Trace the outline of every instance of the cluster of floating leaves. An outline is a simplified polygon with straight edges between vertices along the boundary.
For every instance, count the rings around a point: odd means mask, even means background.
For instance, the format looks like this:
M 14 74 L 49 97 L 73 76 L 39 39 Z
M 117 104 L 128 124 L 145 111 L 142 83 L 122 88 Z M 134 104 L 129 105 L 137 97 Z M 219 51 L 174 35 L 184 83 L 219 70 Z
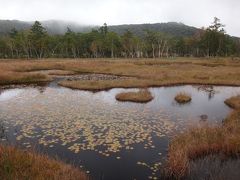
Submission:
M 157 180 L 158 178 L 157 173 L 161 173 L 159 172 L 161 168 L 160 168 L 162 164 L 161 162 L 157 162 L 152 165 L 148 164 L 145 162 L 138 161 L 137 164 L 138 165 L 143 166 L 147 168 L 152 172 L 150 176 L 148 176 L 148 179 L 152 179 L 156 180 L 155 179 Z
M 12 126 L 18 127 L 19 131 L 14 133 L 17 141 L 22 141 L 27 148 L 31 147 L 31 139 L 37 139 L 38 143 L 51 148 L 60 144 L 76 154 L 86 150 L 95 151 L 105 156 L 109 156 L 124 149 L 129 150 L 133 150 L 135 144 L 143 143 L 145 149 L 155 148 L 152 139 L 153 135 L 161 138 L 170 132 L 175 126 L 168 116 L 159 109 L 153 113 L 147 105 L 129 104 L 124 105 L 113 100 L 108 101 L 109 97 L 104 99 L 101 95 L 93 94 L 88 92 L 72 91 L 63 88 L 61 90 L 49 88 L 43 93 L 39 93 L 36 89 L 27 89 L 20 95 L 1 104 L 0 114 L 0 118 L 3 119 Z

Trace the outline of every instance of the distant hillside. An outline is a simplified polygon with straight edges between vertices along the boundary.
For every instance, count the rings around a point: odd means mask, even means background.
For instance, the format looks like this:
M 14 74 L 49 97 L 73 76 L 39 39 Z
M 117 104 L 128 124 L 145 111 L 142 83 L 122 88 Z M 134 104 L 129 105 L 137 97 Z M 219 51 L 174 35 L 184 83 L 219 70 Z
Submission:
M 109 27 L 110 31 L 113 31 L 121 35 L 128 30 L 129 30 L 135 34 L 135 35 L 142 36 L 144 35 L 144 31 L 147 30 L 156 31 L 166 33 L 175 36 L 192 36 L 198 29 L 194 27 L 188 26 L 181 23 L 171 22 L 167 23 L 147 24 L 122 25 L 110 26 Z M 90 26 L 80 25 L 75 23 L 62 21 L 50 20 L 49 21 L 45 21 L 41 22 L 50 34 L 63 34 L 66 32 L 67 28 L 68 27 L 75 32 L 88 32 L 92 30 L 90 29 L 97 29 L 100 27 L 94 26 Z M 13 28 L 17 28 L 15 29 L 20 30 L 29 29 L 33 23 L 34 22 L 28 22 L 13 20 L 0 20 L 0 35 L 6 34 Z
M 198 29 L 194 27 L 188 26 L 181 23 L 171 22 L 167 23 L 163 23 L 149 24 L 145 24 L 127 25 L 123 25 L 111 26 L 109 27 L 111 31 L 113 31 L 119 34 L 123 34 L 126 30 L 128 30 L 139 36 L 143 36 L 145 30 L 149 30 L 154 31 L 166 33 L 175 36 L 191 36 L 195 34 L 195 33 Z
M 2 35 L 8 33 L 11 29 L 16 28 L 18 30 L 22 30 L 27 29 L 31 27 L 31 23 L 27 22 L 20 21 L 16 20 L 0 20 L 0 35 Z
M 53 34 L 63 34 L 67 31 L 67 27 L 76 32 L 87 32 L 94 28 L 93 26 L 88 26 L 80 25 L 75 23 L 62 21 L 52 20 L 48 20 L 50 21 L 43 21 L 41 22 L 43 26 L 47 29 L 48 33 Z M 11 29 L 16 28 L 17 30 L 21 30 L 30 29 L 30 28 L 33 23 L 34 22 L 27 22 L 15 20 L 0 20 L 0 35 L 7 34 Z

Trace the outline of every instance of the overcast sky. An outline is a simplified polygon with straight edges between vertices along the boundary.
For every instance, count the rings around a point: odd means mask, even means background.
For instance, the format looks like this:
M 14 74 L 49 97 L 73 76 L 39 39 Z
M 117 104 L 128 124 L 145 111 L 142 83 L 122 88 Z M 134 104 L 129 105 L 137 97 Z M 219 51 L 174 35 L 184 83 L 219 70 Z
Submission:
M 240 0 L 0 0 L 0 19 L 14 19 L 27 21 L 40 20 L 54 20 L 52 19 L 61 20 L 74 21 L 82 24 L 101 25 L 105 22 L 110 25 L 119 24 L 153 23 L 174 21 L 198 27 L 207 26 L 213 21 L 213 17 L 216 16 L 221 19 L 222 23 L 226 25 L 227 32 L 232 35 L 240 36 Z

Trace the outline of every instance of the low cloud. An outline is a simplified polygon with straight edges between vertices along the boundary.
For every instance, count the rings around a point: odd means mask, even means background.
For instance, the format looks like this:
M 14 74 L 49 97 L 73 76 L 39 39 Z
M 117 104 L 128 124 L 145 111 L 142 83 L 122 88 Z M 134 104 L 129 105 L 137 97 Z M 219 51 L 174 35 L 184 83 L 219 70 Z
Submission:
M 198 27 L 207 26 L 210 24 L 215 16 L 219 17 L 226 26 L 227 32 L 232 35 L 240 36 L 240 25 L 237 20 L 240 16 L 240 1 L 232 0 L 167 0 L 91 0 L 40 0 L 0 0 L 0 19 L 15 19 L 27 21 L 40 20 L 50 20 L 54 19 L 59 20 L 73 21 L 82 24 L 100 25 L 106 22 L 111 25 L 122 24 L 151 23 L 174 21 L 179 22 Z

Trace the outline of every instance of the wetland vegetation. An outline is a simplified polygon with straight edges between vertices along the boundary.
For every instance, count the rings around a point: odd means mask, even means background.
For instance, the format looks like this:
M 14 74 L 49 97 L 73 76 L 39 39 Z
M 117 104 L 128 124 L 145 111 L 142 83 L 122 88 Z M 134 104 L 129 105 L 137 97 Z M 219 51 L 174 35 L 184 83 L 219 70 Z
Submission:
M 240 95 L 236 96 L 230 98 L 226 100 L 225 99 L 225 104 L 226 104 L 230 107 L 236 109 L 240 109 Z
M 77 168 L 70 165 L 67 165 L 60 161 L 54 160 L 44 155 L 40 155 L 35 152 L 30 152 L 21 150 L 11 147 L 0 145 L 0 178 L 3 179 L 60 179 L 67 180 L 80 179 L 85 180 L 90 179 L 84 172 Z
M 120 87 L 129 88 L 138 88 L 175 85 L 192 84 L 221 85 L 240 86 L 240 73 L 239 69 L 240 65 L 239 61 L 231 60 L 230 58 L 210 59 L 195 59 L 178 58 L 170 60 L 162 59 L 153 60 L 149 59 L 141 60 L 133 60 L 129 59 L 121 60 L 118 59 L 114 60 L 109 60 L 105 59 L 99 60 L 91 59 L 75 60 L 71 59 L 67 60 L 49 59 L 39 61 L 35 60 L 27 61 L 29 60 L 1 60 L 0 63 L 1 68 L 0 71 L 0 79 L 1 85 L 35 83 L 46 81 L 50 81 L 52 78 L 41 70 L 52 70 L 51 75 L 57 74 L 72 73 L 77 74 L 88 73 L 107 74 L 111 75 L 122 76 L 123 78 L 117 80 L 115 79 L 77 79 L 69 81 L 67 79 L 60 83 L 60 85 L 78 89 L 93 90 L 102 90 Z
M 239 161 L 239 154 L 240 150 L 239 141 L 240 135 L 239 131 L 240 125 L 240 110 L 239 108 L 230 113 L 224 121 L 222 125 L 216 126 L 210 126 L 196 127 L 189 130 L 181 134 L 176 136 L 170 143 L 168 155 L 167 170 L 173 177 L 178 179 L 183 178 L 191 177 L 191 170 L 195 166 L 204 168 L 198 165 L 194 164 L 195 161 L 207 158 L 212 155 L 217 155 L 217 159 L 224 162 L 219 164 L 217 162 L 212 168 L 219 169 L 223 168 L 225 162 L 233 160 L 233 161 L 228 164 L 228 169 L 234 168 L 234 160 Z M 208 171 L 205 176 L 201 175 L 205 180 L 209 175 L 213 179 L 218 179 L 219 175 L 213 173 L 215 172 Z M 225 172 L 225 177 L 231 177 L 231 170 Z M 237 179 L 239 177 L 234 175 L 233 179 Z M 207 166 L 210 162 L 205 160 Z M 236 102 L 236 97 L 234 97 L 234 102 Z M 198 170 L 201 171 L 201 169 Z
M 132 92 L 120 93 L 116 95 L 116 99 L 119 101 L 127 102 L 126 101 L 141 103 L 146 103 L 150 101 L 154 98 L 148 90 L 140 90 L 137 92 Z
M 175 99 L 179 104 L 183 104 L 188 103 L 192 100 L 190 95 L 184 92 L 182 92 L 178 93 L 175 97 Z

